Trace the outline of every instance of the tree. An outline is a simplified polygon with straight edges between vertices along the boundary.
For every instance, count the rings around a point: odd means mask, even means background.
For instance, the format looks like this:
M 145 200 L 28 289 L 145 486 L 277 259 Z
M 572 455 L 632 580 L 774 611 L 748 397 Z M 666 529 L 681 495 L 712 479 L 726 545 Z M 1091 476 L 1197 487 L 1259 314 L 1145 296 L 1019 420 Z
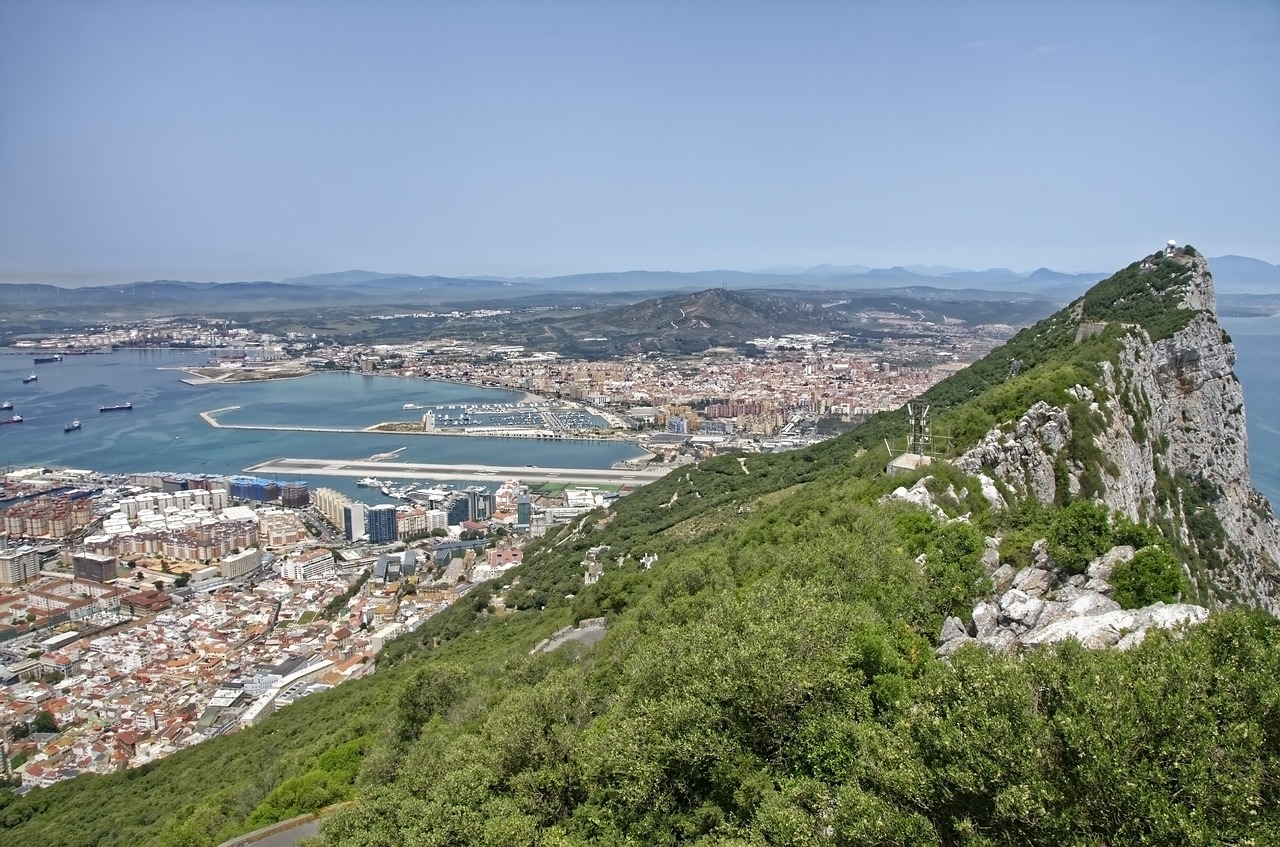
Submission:
M 164 585 L 163 581 L 159 580 L 154 580 L 153 585 L 157 592 L 163 591 Z
M 39 711 L 32 723 L 32 731 L 36 733 L 55 733 L 59 732 L 59 728 L 52 713 L 46 710 Z
M 180 588 L 187 586 L 190 582 L 190 574 L 182 574 L 175 579 L 173 587 Z

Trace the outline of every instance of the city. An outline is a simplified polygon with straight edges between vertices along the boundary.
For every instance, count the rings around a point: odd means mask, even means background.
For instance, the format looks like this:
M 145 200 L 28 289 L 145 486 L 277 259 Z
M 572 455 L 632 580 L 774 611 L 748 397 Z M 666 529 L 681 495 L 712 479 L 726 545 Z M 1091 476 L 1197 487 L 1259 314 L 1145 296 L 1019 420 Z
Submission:
M 895 408 L 995 345 L 1011 326 L 937 345 L 931 357 L 911 343 L 870 354 L 843 349 L 837 336 L 810 334 L 755 339 L 756 356 L 727 350 L 676 359 L 640 355 L 604 361 L 575 360 L 514 345 L 485 345 L 458 339 L 403 345 L 336 345 L 261 333 L 223 321 L 156 320 L 143 326 L 19 339 L 9 352 L 43 357 L 109 355 L 112 349 L 155 346 L 209 348 L 208 363 L 173 373 L 183 381 L 260 381 L 337 370 L 380 376 L 441 380 L 522 391 L 525 401 L 450 413 L 406 404 L 405 417 L 371 429 L 478 436 L 536 432 L 538 437 L 626 439 L 646 452 L 608 472 L 545 468 L 449 470 L 473 485 L 413 483 L 423 468 L 396 463 L 394 453 L 341 469 L 329 462 L 283 459 L 247 470 L 258 476 L 222 476 L 181 472 L 111 475 L 57 468 L 10 468 L 4 475 L 0 510 L 5 546 L 0 552 L 0 723 L 7 727 L 8 779 L 30 789 L 87 772 L 106 773 L 141 764 L 253 723 L 292 701 L 373 671 L 382 644 L 411 629 L 473 587 L 520 564 L 522 541 L 609 503 L 671 467 L 721 453 L 790 450 L 823 440 L 878 410 Z M 324 472 L 364 476 L 360 484 L 395 502 L 369 505 L 316 481 Z M 585 563 L 584 584 L 598 577 L 598 565 Z M 214 427 L 221 409 L 201 416 Z

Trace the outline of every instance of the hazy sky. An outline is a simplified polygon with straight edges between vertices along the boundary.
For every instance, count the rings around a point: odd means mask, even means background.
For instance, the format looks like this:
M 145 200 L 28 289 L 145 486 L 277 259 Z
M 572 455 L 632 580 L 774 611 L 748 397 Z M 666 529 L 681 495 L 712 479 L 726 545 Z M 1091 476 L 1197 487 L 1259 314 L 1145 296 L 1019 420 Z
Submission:
M 3 0 L 0 4 L 0 280 L 75 283 L 144 279 L 267 279 L 355 268 L 406 273 L 532 275 L 621 269 L 756 269 L 774 265 L 935 263 L 959 266 L 1112 270 L 1177 237 L 1213 255 L 1232 252 L 1280 262 L 1280 1 L 1194 2 L 707 2 L 703 0 L 378 2 Z

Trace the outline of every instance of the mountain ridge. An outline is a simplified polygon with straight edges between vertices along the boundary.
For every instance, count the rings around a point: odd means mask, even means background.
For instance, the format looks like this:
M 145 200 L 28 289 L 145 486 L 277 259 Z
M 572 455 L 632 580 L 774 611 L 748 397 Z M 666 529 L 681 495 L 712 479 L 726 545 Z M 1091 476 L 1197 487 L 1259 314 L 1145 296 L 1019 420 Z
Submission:
M 1274 607 L 1266 539 L 1256 537 L 1271 509 L 1227 487 L 1248 468 L 1239 387 L 1230 374 L 1231 347 L 1214 318 L 1213 281 L 1203 260 L 1186 250 L 1152 253 L 923 395 L 934 414 L 933 433 L 953 439 L 952 457 L 897 476 L 884 472 L 911 432 L 904 409 L 876 416 L 844 436 L 795 453 L 723 456 L 681 469 L 526 546 L 524 564 L 499 580 L 474 587 L 450 608 L 383 648 L 373 677 L 306 698 L 253 728 L 123 774 L 77 780 L 2 803 L 0 832 L 26 843 L 209 847 L 249 826 L 355 798 L 322 827 L 322 842 L 333 847 L 382 847 L 400 843 L 507 844 L 931 844 L 1274 843 L 1280 836 L 1280 626 L 1274 616 L 1227 606 Z M 1087 650 L 1070 640 L 1014 655 L 966 645 L 944 660 L 934 656 L 944 620 L 966 623 L 993 585 L 993 566 L 1034 572 L 1041 558 L 1093 568 L 1086 536 L 1102 547 L 1129 545 L 1136 561 L 1173 561 L 1177 580 L 1143 586 L 1171 599 L 1191 593 L 1216 609 L 1199 627 L 1153 632 L 1124 651 Z M 603 641 L 541 652 L 537 645 L 562 628 L 599 617 L 607 624 Z M 926 491 L 933 509 L 885 499 L 900 485 Z M 599 582 L 584 584 L 587 563 L 605 564 Z

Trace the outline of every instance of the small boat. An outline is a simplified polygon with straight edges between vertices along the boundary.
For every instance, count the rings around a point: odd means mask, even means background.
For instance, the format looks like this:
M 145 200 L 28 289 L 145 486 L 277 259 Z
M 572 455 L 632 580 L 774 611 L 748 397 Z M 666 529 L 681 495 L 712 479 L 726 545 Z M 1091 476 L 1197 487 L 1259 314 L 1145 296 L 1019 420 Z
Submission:
M 133 407 L 131 402 L 126 402 L 126 403 L 115 405 L 108 405 L 100 406 L 99 412 L 107 412 L 131 410 Z
M 23 384 L 31 383 L 38 380 L 38 376 L 34 373 L 22 379 Z
M 372 477 L 369 477 L 361 479 L 356 484 L 361 487 L 377 487 L 381 484 L 380 481 Z
M 11 401 L 5 401 L 2 403 L 0 403 L 0 411 L 12 410 L 15 407 Z
M 23 422 L 23 418 L 19 415 L 14 415 L 7 419 L 0 419 L 0 425 L 11 424 L 17 424 Z
M 64 427 L 64 432 L 67 433 L 80 430 L 81 428 L 81 420 L 75 419 Z

